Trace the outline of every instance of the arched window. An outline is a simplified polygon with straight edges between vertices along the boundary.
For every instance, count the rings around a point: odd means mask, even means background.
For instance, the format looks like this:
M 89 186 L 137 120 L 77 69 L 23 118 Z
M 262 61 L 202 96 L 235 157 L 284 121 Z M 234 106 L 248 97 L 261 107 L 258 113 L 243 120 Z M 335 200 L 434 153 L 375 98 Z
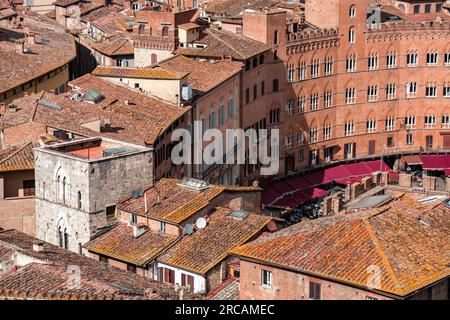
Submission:
M 349 31 L 348 35 L 349 43 L 355 43 L 356 38 L 355 33 L 355 28 L 353 27 L 352 26 L 349 30 Z
M 77 196 L 77 209 L 81 209 L 81 191 L 78 191 Z
M 162 29 L 162 36 L 164 37 L 168 37 L 169 28 L 166 26 L 165 25 Z
M 66 201 L 66 177 L 64 177 L 62 183 L 62 201 L 65 205 Z
M 278 44 L 278 30 L 275 30 L 274 33 L 274 38 L 273 42 L 275 46 L 276 45 Z
M 59 246 L 62 247 L 63 247 L 64 243 L 64 237 L 61 227 L 59 227 L 58 230 L 58 234 Z
M 60 198 L 60 183 L 61 179 L 59 175 L 57 176 L 56 187 L 56 201 L 58 202 Z
M 356 7 L 357 6 L 353 5 L 351 7 L 350 5 L 349 12 L 349 17 L 351 17 L 351 18 L 356 16 Z
M 67 229 L 64 229 L 64 249 L 68 249 L 69 247 L 69 237 L 67 231 Z
M 152 53 L 151 56 L 151 64 L 153 64 L 157 63 L 157 55 L 154 53 Z

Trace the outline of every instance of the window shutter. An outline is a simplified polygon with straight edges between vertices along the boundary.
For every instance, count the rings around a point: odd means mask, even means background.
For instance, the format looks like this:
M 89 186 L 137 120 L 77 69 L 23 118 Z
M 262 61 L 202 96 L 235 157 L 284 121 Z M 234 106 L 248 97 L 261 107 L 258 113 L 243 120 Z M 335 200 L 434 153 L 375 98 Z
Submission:
M 194 291 L 194 277 L 189 275 L 188 276 L 188 283 L 190 287 L 190 293 L 193 293 Z
M 181 284 L 182 286 L 186 286 L 186 274 L 182 273 L 181 276 Z

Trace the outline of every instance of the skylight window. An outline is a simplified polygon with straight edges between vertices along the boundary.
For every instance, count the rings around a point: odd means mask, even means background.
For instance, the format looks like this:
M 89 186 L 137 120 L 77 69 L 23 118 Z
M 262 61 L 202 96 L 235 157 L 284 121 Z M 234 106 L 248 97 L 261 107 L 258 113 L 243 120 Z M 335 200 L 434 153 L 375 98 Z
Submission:
M 186 177 L 184 177 L 180 185 L 190 188 L 198 190 L 203 190 L 209 187 L 209 184 L 206 182 L 202 180 Z

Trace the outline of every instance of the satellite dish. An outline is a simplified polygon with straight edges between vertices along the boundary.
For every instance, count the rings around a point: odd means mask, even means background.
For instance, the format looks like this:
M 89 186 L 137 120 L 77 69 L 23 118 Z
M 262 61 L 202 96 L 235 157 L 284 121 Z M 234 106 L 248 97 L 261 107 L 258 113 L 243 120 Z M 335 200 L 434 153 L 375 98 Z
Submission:
M 196 225 L 198 229 L 202 229 L 206 227 L 207 223 L 206 219 L 205 219 L 201 217 L 197 219 L 196 224 Z
M 191 235 L 193 233 L 193 229 L 194 229 L 192 224 L 186 224 L 184 228 L 183 229 L 184 234 Z

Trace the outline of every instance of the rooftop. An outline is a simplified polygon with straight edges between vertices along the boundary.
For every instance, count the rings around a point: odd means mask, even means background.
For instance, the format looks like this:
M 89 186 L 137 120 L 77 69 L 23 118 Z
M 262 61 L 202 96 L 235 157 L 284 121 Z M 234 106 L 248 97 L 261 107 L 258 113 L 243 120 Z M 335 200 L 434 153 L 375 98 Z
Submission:
M 188 82 L 197 93 L 202 94 L 206 93 L 232 77 L 241 71 L 243 64 L 239 62 L 227 60 L 222 60 L 210 62 L 211 61 L 199 61 L 180 55 L 175 56 L 167 59 L 159 63 L 159 65 L 166 69 L 177 73 L 188 72 Z
M 122 210 L 154 219 L 176 224 L 179 224 L 210 204 L 212 200 L 218 196 L 223 192 L 255 192 L 261 190 L 256 187 L 231 187 L 211 185 L 205 188 L 197 189 L 184 184 L 181 180 L 164 178 L 156 182 L 154 186 L 144 191 L 144 196 L 132 197 L 119 204 L 118 208 Z M 148 203 L 145 207 L 145 199 Z M 144 211 L 147 207 L 147 212 Z
M 155 79 L 179 80 L 187 76 L 188 72 L 183 71 L 179 72 L 160 67 L 139 68 L 119 67 L 99 66 L 91 73 L 96 76 L 101 76 L 123 78 Z
M 25 19 L 19 23 L 11 22 L 8 28 L 0 27 L 0 62 L 0 92 L 5 92 L 9 90 L 41 76 L 49 72 L 65 65 L 75 58 L 76 54 L 74 38 L 70 34 L 66 33 L 63 27 L 51 19 L 32 12 L 28 12 L 19 14 Z M 21 42 L 24 42 L 24 48 L 27 48 L 27 53 L 23 53 L 21 47 Z M 34 34 L 35 40 L 33 41 L 32 34 Z
M 84 247 L 93 252 L 99 254 L 114 258 L 125 262 L 140 266 L 144 266 L 156 258 L 163 250 L 168 248 L 178 240 L 178 237 L 169 235 L 161 235 L 150 230 L 145 230 L 144 233 L 137 237 L 133 236 L 133 227 L 124 223 L 120 223 L 111 230 L 97 238 L 87 243 Z
M 34 170 L 34 157 L 33 148 L 38 146 L 38 144 L 33 142 L 29 142 L 22 145 L 11 147 L 0 151 L 0 172 L 6 172 L 26 170 Z
M 158 283 L 154 281 L 127 271 L 120 270 L 105 263 L 94 260 L 42 241 L 15 230 L 0 231 L 0 260 L 7 261 L 12 260 L 11 254 L 18 253 L 29 258 L 31 263 L 19 265 L 17 270 L 4 275 L 0 279 L 0 296 L 19 298 L 64 299 L 109 299 L 172 299 L 176 297 L 172 286 Z M 73 270 L 79 270 L 81 275 L 80 287 L 72 287 L 67 285 L 70 279 L 73 279 Z M 35 251 L 32 246 L 39 243 L 43 243 L 43 251 Z
M 378 266 L 382 272 L 380 286 L 374 291 L 404 297 L 450 275 L 450 251 L 441 249 L 450 247 L 449 231 L 450 227 L 450 208 L 441 202 L 431 207 L 425 206 L 405 195 L 380 208 L 372 209 L 367 212 L 343 216 L 329 217 L 297 224 L 242 246 L 232 252 L 244 259 L 248 259 L 277 267 L 286 268 L 297 272 L 310 274 L 343 283 L 370 289 L 367 284 L 371 275 L 367 271 L 370 266 Z
M 39 148 L 40 151 L 63 154 L 80 159 L 87 160 L 96 160 L 127 155 L 135 153 L 148 151 L 151 150 L 141 146 L 128 144 L 118 141 L 102 138 L 87 138 L 85 139 L 77 140 Z
M 258 41 L 227 31 L 214 28 L 208 28 L 201 31 L 199 40 L 194 41 L 195 46 L 201 45 L 206 47 L 179 48 L 176 53 L 187 56 L 209 58 L 214 58 L 231 57 L 237 60 L 246 60 L 269 50 L 270 50 L 270 47 Z
M 74 87 L 72 91 L 64 94 L 56 95 L 43 92 L 14 100 L 15 111 L 7 111 L 0 121 L 0 127 L 11 127 L 27 123 L 37 123 L 87 137 L 99 136 L 139 145 L 153 144 L 160 132 L 168 128 L 189 110 L 189 106 L 182 108 L 143 94 L 136 90 L 87 74 L 69 83 Z M 93 93 L 97 91 L 102 97 L 94 101 L 86 101 L 83 95 L 89 92 Z M 136 126 L 143 130 L 136 131 Z
M 227 208 L 218 208 L 212 213 L 207 225 L 204 229 L 199 229 L 191 235 L 187 235 L 179 242 L 172 247 L 163 255 L 157 261 L 175 267 L 193 272 L 197 274 L 204 275 L 228 255 L 228 251 L 248 241 L 258 234 L 272 219 L 269 217 L 249 213 L 245 218 L 236 218 L 231 215 L 233 211 Z

